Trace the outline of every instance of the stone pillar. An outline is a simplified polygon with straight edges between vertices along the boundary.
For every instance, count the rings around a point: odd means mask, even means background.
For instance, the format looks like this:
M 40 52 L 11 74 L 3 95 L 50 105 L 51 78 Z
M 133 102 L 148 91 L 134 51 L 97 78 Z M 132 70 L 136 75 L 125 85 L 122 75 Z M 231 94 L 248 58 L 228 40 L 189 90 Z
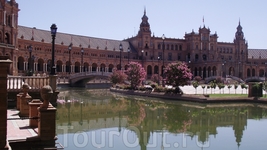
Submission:
M 20 105 L 21 97 L 23 94 L 24 93 L 21 93 L 17 94 L 17 99 L 16 106 L 17 110 L 20 110 Z
M 49 81 L 50 83 L 49 84 L 53 90 L 54 92 L 56 90 L 57 86 L 57 75 L 49 75 Z
M 6 145 L 7 129 L 7 76 L 10 65 L 12 62 L 9 58 L 8 56 L 0 56 L 0 99 L 1 103 L 0 108 L 0 150 L 8 149 Z
M 35 128 L 38 127 L 38 119 L 34 117 L 38 117 L 38 109 L 36 108 L 40 107 L 41 103 L 42 104 L 41 100 L 37 99 L 35 99 L 33 100 L 29 103 L 29 117 L 32 119 L 29 119 L 29 125 L 31 128 Z
M 38 115 L 39 119 L 38 124 L 38 135 L 41 140 L 51 141 L 55 141 L 56 135 L 56 108 L 51 105 L 50 101 L 54 92 L 53 93 L 53 89 L 49 86 L 47 85 L 42 88 L 40 93 L 43 100 L 43 104 L 38 108 Z
M 23 95 L 21 96 L 20 103 L 20 116 L 27 117 L 29 116 L 29 108 L 28 101 L 29 103 L 32 99 L 32 97 L 28 94 L 29 86 L 27 83 L 24 83 L 22 89 L 23 87 Z
M 56 108 L 52 106 L 51 106 L 47 108 L 38 108 L 39 113 L 38 130 L 38 136 L 39 136 L 41 140 L 52 140 L 56 138 L 56 121 L 55 123 L 56 117 Z

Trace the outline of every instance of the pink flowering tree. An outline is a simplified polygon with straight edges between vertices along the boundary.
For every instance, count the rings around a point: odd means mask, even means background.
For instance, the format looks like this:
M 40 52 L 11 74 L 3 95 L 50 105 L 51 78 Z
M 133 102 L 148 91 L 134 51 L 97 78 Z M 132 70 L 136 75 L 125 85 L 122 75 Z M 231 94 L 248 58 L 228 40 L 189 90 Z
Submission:
M 165 76 L 166 84 L 168 85 L 172 85 L 172 86 L 177 88 L 179 86 L 183 86 L 187 84 L 189 80 L 193 79 L 192 78 L 192 74 L 190 70 L 187 65 L 183 62 L 174 62 L 176 63 L 172 63 L 168 64 L 168 65 L 165 70 Z
M 162 79 L 161 75 L 160 77 L 159 74 L 153 74 L 151 77 L 151 81 L 158 83 L 160 83 L 158 82 L 162 80 Z
M 146 76 L 146 72 L 145 70 L 140 63 L 136 62 L 130 62 L 128 66 L 128 68 L 125 73 L 127 76 L 127 78 L 131 85 L 131 88 L 134 89 L 138 86 L 144 81 Z
M 115 84 L 119 84 L 124 82 L 125 81 L 127 76 L 126 75 L 123 71 L 119 70 L 117 70 L 115 69 L 109 77 L 111 83 Z

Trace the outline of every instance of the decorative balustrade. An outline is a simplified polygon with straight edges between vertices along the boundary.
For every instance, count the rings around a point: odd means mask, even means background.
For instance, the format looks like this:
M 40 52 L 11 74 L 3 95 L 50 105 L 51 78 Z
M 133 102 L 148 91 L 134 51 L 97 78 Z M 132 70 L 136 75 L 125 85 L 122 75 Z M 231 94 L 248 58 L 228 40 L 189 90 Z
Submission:
M 98 75 L 99 76 L 103 75 L 101 76 L 109 76 L 109 75 L 113 73 L 111 72 L 80 72 L 82 73 L 77 73 L 70 75 L 70 78 L 68 79 L 71 79 L 83 76 Z
M 10 91 L 17 91 L 22 89 L 22 87 L 23 83 L 27 83 L 30 87 L 30 91 L 33 90 L 39 90 L 45 85 L 49 85 L 49 76 L 8 76 L 7 85 L 7 90 Z

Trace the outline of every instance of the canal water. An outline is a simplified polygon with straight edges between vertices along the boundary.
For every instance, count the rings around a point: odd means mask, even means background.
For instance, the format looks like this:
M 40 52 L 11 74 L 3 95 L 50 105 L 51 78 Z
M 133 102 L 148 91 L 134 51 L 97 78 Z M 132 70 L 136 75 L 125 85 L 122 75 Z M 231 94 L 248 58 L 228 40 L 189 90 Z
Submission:
M 65 148 L 65 150 L 72 150 L 76 149 L 83 150 L 124 150 L 128 149 L 135 150 L 175 150 L 179 149 L 192 150 L 202 149 L 211 150 L 223 150 L 227 149 L 232 150 L 262 150 L 267 148 L 267 105 L 262 104 L 240 103 L 230 103 L 208 104 L 193 103 L 185 102 L 134 96 L 128 96 L 110 92 L 108 89 L 61 89 L 58 99 L 59 103 L 57 109 L 56 131 L 58 139 L 57 142 L 61 143 Z

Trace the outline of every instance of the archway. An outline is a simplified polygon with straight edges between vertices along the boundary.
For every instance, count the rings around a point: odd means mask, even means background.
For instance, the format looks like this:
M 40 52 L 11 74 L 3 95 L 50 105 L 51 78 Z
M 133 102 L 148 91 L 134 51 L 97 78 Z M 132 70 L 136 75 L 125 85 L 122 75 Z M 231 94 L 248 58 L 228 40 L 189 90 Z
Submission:
M 108 68 L 108 72 L 112 72 L 114 67 L 113 64 L 109 64 Z
M 58 72 L 62 72 L 62 65 L 64 63 L 60 60 L 58 60 L 56 64 L 56 71 Z
M 80 71 L 80 62 L 75 62 L 75 66 L 74 71 L 75 73 L 79 73 Z
M 39 73 L 39 71 L 44 71 L 43 68 L 44 60 L 42 59 L 38 59 L 37 69 Z
M 92 66 L 92 72 L 96 72 L 97 68 L 97 64 L 95 63 L 93 63 Z

